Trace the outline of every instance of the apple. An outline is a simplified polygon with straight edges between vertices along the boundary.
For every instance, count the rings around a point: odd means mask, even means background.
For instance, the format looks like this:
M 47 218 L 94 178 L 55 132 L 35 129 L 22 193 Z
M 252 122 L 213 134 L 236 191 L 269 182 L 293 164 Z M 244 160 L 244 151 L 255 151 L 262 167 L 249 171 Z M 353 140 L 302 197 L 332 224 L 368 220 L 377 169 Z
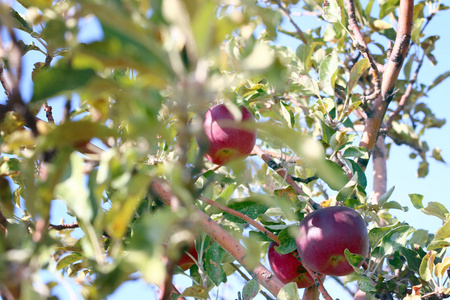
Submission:
M 208 148 L 206 154 L 207 159 L 218 165 L 223 165 L 234 159 L 244 158 L 250 154 L 255 144 L 257 134 L 255 129 L 243 128 L 243 124 L 255 121 L 254 117 L 248 109 L 242 106 L 240 108 L 242 115 L 241 120 L 236 120 L 234 116 L 224 104 L 220 104 L 211 108 L 206 112 L 203 127 L 208 143 Z
M 286 284 L 290 282 L 295 282 L 299 288 L 305 288 L 310 286 L 314 284 L 314 279 L 310 275 L 303 267 L 300 261 L 296 257 L 295 252 L 284 254 L 279 253 L 274 249 L 278 244 L 272 241 L 269 245 L 268 254 L 268 258 L 270 266 L 274 274 L 279 278 L 282 283 Z
M 300 222 L 298 234 L 296 238 L 297 249 L 303 265 L 318 273 L 335 276 L 341 276 L 350 274 L 354 272 L 353 268 L 347 261 L 344 254 L 346 248 L 352 253 L 357 254 L 367 257 L 369 250 L 369 239 L 366 224 L 360 214 L 354 210 L 350 208 L 342 206 L 334 206 L 317 210 L 309 214 Z
M 195 263 L 191 257 L 185 252 L 184 252 L 178 261 L 177 264 L 183 271 L 185 271 L 191 268 Z M 187 250 L 188 253 L 197 260 L 198 258 L 198 253 L 196 250 L 195 245 L 193 246 Z

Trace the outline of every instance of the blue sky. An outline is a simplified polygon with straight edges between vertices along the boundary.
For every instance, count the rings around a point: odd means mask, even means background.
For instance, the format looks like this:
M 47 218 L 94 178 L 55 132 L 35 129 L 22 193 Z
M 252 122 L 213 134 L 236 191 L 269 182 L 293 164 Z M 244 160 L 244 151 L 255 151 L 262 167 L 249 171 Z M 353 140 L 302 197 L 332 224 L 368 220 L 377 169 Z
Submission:
M 442 225 L 442 221 L 435 217 L 426 215 L 416 209 L 411 205 L 408 194 L 415 193 L 424 195 L 424 204 L 430 201 L 437 201 L 447 205 L 447 187 L 450 183 L 450 165 L 437 162 L 432 157 L 428 160 L 430 164 L 430 172 L 426 178 L 417 178 L 418 159 L 413 160 L 409 158 L 410 151 L 407 147 L 392 145 L 388 162 L 388 188 L 395 186 L 395 190 L 391 198 L 410 208 L 408 212 L 393 211 L 400 221 L 404 221 L 418 229 L 425 229 L 431 232 L 435 231 Z M 443 11 L 437 15 L 426 29 L 426 33 L 432 33 L 440 36 L 434 53 L 438 61 L 437 66 L 433 66 L 426 60 L 418 79 L 420 83 L 429 84 L 440 74 L 450 70 L 450 58 L 448 54 L 448 46 L 450 42 L 450 32 L 447 28 L 450 11 Z M 151 286 L 140 280 L 125 284 L 107 299 L 114 300 L 126 299 L 132 295 L 141 299 L 157 299 L 155 295 L 155 287 Z M 435 113 L 438 118 L 446 118 L 450 109 L 450 103 L 447 90 L 448 80 L 429 92 L 428 98 L 422 98 Z M 423 139 L 427 141 L 430 148 L 439 147 L 446 161 L 450 161 L 450 125 L 446 124 L 440 129 L 429 129 Z M 102 34 L 94 18 L 79 26 L 84 29 L 79 36 L 80 42 L 90 42 L 101 38 Z M 220 294 L 226 299 L 233 299 L 237 297 L 237 291 L 242 289 L 244 283 L 237 277 L 233 277 L 228 284 L 220 288 Z M 25 57 L 25 74 L 30 74 L 34 63 L 46 59 L 43 55 L 29 52 Z M 62 215 L 67 223 L 74 221 L 64 214 L 65 206 L 60 200 L 53 204 L 55 213 L 51 221 L 57 223 Z M 338 288 L 331 279 L 324 284 L 334 298 L 349 299 L 348 294 Z M 294 19 L 302 29 L 306 29 L 316 24 L 315 17 L 303 17 L 294 17 Z M 25 99 L 30 99 L 32 94 L 32 84 L 30 76 L 25 76 L 21 87 Z M 299 42 L 281 33 L 277 42 L 295 50 Z M 55 99 L 48 103 L 53 106 L 55 119 L 61 116 L 63 101 Z M 56 292 L 61 299 L 73 299 L 62 285 Z M 372 168 L 370 163 L 366 173 L 369 183 L 368 192 L 372 186 Z M 189 284 L 181 276 L 177 276 L 175 283 L 181 287 Z M 71 284 L 74 289 L 77 298 L 81 299 L 78 288 Z M 284 22 L 283 27 L 292 30 L 291 24 Z M 41 111 L 39 116 L 45 120 L 45 114 Z M 265 299 L 260 296 L 256 299 Z M 3 101 L 3 95 L 0 99 Z

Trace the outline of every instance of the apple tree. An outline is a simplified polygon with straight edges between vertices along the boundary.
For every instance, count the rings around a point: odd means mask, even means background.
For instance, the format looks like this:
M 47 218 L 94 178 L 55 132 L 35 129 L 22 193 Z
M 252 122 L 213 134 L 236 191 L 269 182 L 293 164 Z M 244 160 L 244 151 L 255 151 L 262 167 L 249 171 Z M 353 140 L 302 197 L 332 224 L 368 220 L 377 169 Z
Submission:
M 0 294 L 3 299 L 55 299 L 54 289 L 77 284 L 84 299 L 103 299 L 115 292 L 122 284 L 139 278 L 154 286 L 158 299 L 207 299 L 220 292 L 219 286 L 234 277 L 246 281 L 241 285 L 233 285 L 234 299 L 319 299 L 335 299 L 333 290 L 327 288 L 328 279 L 349 287 L 347 299 L 442 299 L 450 296 L 447 248 L 450 244 L 450 214 L 443 204 L 434 201 L 424 205 L 420 194 L 410 194 L 411 208 L 442 219 L 442 227 L 435 233 L 415 228 L 397 218 L 395 211 L 409 209 L 390 197 L 393 191 L 386 186 L 386 161 L 391 147 L 409 148 L 412 158 L 420 158 L 418 177 L 428 176 L 430 159 L 443 161 L 438 145 L 428 145 L 423 137 L 430 128 L 441 128 L 445 123 L 427 106 L 427 93 L 446 79 L 450 73 L 434 75 L 427 84 L 417 81 L 424 62 L 438 63 L 434 52 L 439 36 L 427 33 L 426 26 L 449 8 L 438 0 L 417 1 L 409 0 L 358 1 L 352 0 L 77 0 L 21 0 L 0 2 L 0 78 L 2 89 L 0 112 Z M 175 286 L 172 280 L 181 276 L 189 283 Z M 365 173 L 369 162 L 373 165 L 374 176 Z M 55 209 L 56 203 L 63 203 L 64 209 Z

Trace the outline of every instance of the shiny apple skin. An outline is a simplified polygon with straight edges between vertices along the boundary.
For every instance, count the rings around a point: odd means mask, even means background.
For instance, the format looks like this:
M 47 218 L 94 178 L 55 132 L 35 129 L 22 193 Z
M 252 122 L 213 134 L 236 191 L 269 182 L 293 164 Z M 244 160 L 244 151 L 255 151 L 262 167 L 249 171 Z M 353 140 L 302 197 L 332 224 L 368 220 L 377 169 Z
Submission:
M 242 115 L 242 119 L 238 121 L 224 104 L 220 104 L 211 108 L 206 112 L 203 127 L 208 143 L 208 147 L 206 155 L 207 159 L 218 165 L 223 165 L 234 159 L 243 159 L 249 155 L 255 145 L 257 134 L 255 129 L 242 128 L 244 123 L 248 124 L 255 121 L 254 117 L 248 109 L 242 106 L 240 107 Z
M 296 238 L 297 249 L 303 265 L 318 273 L 335 276 L 342 276 L 350 274 L 354 272 L 353 268 L 347 261 L 344 254 L 346 248 L 352 253 L 361 255 L 367 257 L 369 250 L 369 239 L 366 224 L 360 214 L 354 210 L 350 208 L 342 206 L 334 206 L 317 210 L 309 214 L 301 221 L 298 234 Z
M 290 282 L 295 282 L 299 288 L 305 288 L 310 286 L 314 284 L 314 280 L 303 267 L 300 261 L 296 258 L 295 253 L 281 254 L 275 250 L 275 246 L 279 246 L 274 242 L 269 243 L 268 256 L 269 264 L 274 274 L 279 278 L 282 283 L 286 284 Z

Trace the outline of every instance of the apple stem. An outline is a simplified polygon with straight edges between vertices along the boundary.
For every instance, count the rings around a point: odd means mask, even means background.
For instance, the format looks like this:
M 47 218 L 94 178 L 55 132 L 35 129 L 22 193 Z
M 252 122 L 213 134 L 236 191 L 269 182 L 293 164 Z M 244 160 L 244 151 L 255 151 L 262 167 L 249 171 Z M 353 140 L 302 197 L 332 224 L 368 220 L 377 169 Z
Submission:
M 291 185 L 295 192 L 299 195 L 300 195 L 304 194 L 303 190 L 296 182 L 291 175 L 286 172 L 287 171 L 282 168 L 278 167 L 278 164 L 263 150 L 257 145 L 255 145 L 253 149 L 253 152 L 257 154 L 260 158 L 266 162 L 266 164 L 279 174 L 282 178 L 284 178 L 287 183 Z M 311 199 L 308 199 L 308 202 L 314 210 L 317 210 L 322 208 L 319 204 L 315 202 Z
M 206 202 L 210 205 L 230 214 L 231 214 L 243 220 L 252 225 L 275 242 L 279 244 L 280 244 L 280 241 L 275 234 L 274 234 L 268 230 L 262 225 L 244 214 L 214 201 L 208 198 L 203 196 L 199 196 L 198 199 L 202 201 Z
M 328 293 L 324 286 L 319 273 L 313 271 L 309 268 L 303 264 L 302 263 L 303 268 L 307 271 L 314 280 L 316 286 L 322 295 L 322 296 L 324 299 L 325 300 L 333 300 L 333 299 Z M 301 259 L 297 251 L 295 254 L 295 255 L 297 259 L 301 262 Z

